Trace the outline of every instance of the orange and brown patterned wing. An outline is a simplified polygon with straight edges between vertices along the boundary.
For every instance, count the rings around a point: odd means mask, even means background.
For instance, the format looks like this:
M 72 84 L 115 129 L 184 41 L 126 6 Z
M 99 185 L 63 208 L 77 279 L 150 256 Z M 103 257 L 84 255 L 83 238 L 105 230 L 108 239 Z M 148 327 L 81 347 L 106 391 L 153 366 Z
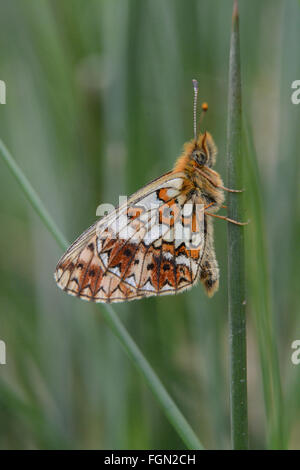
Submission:
M 200 224 L 195 211 L 195 200 L 182 190 L 184 179 L 181 174 L 167 174 L 144 188 L 129 199 L 129 203 L 103 219 L 80 236 L 61 259 L 56 269 L 55 278 L 59 286 L 68 293 L 97 302 L 118 302 L 156 295 L 175 294 L 192 286 L 198 278 L 201 258 L 203 253 L 203 242 L 188 248 L 186 233 L 184 238 L 178 236 L 178 230 L 195 230 L 195 226 Z M 181 209 L 188 203 L 190 213 L 187 214 Z
M 101 264 L 99 257 L 96 251 L 96 223 L 76 240 L 58 262 L 54 276 L 59 287 L 68 293 L 75 296 L 79 296 L 88 300 L 92 300 L 98 284 L 98 279 L 101 279 L 104 268 Z

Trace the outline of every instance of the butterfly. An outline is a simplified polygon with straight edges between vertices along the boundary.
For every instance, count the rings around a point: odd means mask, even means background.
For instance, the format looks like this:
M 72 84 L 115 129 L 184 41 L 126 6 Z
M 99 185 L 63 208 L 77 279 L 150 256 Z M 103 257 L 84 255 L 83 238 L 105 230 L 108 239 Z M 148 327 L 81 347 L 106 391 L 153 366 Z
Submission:
M 59 287 L 67 293 L 89 301 L 110 303 L 183 292 L 200 281 L 209 297 L 217 291 L 219 284 L 219 270 L 214 247 L 213 216 L 240 225 L 244 224 L 214 213 L 223 207 L 224 191 L 239 192 L 225 187 L 219 174 L 212 169 L 216 161 L 217 150 L 211 134 L 207 132 L 197 134 L 196 123 L 198 84 L 194 79 L 194 138 L 185 144 L 182 154 L 176 162 L 173 169 L 150 183 L 132 195 L 128 201 L 98 221 L 77 238 L 58 262 L 54 276 Z M 207 104 L 202 104 L 202 112 L 207 111 Z

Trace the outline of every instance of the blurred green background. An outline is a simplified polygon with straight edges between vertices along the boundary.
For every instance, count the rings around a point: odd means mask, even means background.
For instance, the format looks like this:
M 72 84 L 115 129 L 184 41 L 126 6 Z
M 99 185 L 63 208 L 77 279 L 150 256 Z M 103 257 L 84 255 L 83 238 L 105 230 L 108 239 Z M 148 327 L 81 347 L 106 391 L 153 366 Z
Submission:
M 185 141 L 192 137 L 192 78 L 199 79 L 199 97 L 210 104 L 204 125 L 213 135 L 220 151 L 216 168 L 226 180 L 227 85 L 232 0 L 70 0 L 0 0 L 0 79 L 7 83 L 6 105 L 0 105 L 0 135 L 70 242 L 95 221 L 96 208 L 102 202 L 117 204 L 119 194 L 129 194 L 171 168 Z M 61 251 L 33 211 L 16 182 L 0 158 L 0 247 L 0 339 L 6 342 L 8 364 L 0 366 L 0 449 L 108 448 L 113 449 L 183 449 L 184 445 L 167 420 L 141 377 L 130 362 L 101 316 L 102 306 L 89 304 L 62 293 L 55 285 L 53 273 Z M 300 3 L 296 0 L 240 0 L 241 57 L 243 88 L 243 109 L 246 121 L 245 164 L 247 215 L 251 220 L 246 239 L 248 294 L 248 375 L 250 448 L 300 448 L 300 367 L 291 363 L 291 342 L 300 338 L 299 293 L 299 202 L 299 106 L 291 104 L 291 82 L 300 78 Z M 220 291 L 209 301 L 200 286 L 185 294 L 116 305 L 115 309 L 206 448 L 230 448 L 228 363 L 227 272 L 226 223 L 215 221 L 216 249 L 221 271 Z

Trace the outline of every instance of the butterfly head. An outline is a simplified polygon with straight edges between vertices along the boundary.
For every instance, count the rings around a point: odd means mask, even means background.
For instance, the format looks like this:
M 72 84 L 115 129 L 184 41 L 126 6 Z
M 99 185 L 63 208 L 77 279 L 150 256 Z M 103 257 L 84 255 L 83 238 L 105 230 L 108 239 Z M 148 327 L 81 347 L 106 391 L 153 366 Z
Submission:
M 212 137 L 207 131 L 203 134 L 199 134 L 197 140 L 194 140 L 194 145 L 191 152 L 190 158 L 194 161 L 196 165 L 200 166 L 206 166 L 211 167 L 215 164 L 217 151 Z
M 183 152 L 175 164 L 174 169 L 175 172 L 185 171 L 186 172 L 193 172 L 193 167 L 208 167 L 210 168 L 215 165 L 217 150 L 212 137 L 207 131 L 203 134 L 200 133 L 197 139 L 193 139 L 185 144 Z

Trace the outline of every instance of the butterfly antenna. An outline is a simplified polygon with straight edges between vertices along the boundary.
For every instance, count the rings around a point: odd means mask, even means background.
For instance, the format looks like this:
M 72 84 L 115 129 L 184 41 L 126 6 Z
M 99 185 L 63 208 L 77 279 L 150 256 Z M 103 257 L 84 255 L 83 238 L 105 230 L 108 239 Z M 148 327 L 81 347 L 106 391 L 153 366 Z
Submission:
M 199 119 L 199 127 L 200 125 L 203 120 L 204 116 L 208 109 L 208 104 L 205 102 L 203 102 L 201 106 L 201 113 Z
M 198 81 L 194 79 L 192 80 L 194 92 L 193 114 L 193 118 L 194 134 L 194 138 L 196 141 L 197 137 L 197 107 L 198 89 Z

